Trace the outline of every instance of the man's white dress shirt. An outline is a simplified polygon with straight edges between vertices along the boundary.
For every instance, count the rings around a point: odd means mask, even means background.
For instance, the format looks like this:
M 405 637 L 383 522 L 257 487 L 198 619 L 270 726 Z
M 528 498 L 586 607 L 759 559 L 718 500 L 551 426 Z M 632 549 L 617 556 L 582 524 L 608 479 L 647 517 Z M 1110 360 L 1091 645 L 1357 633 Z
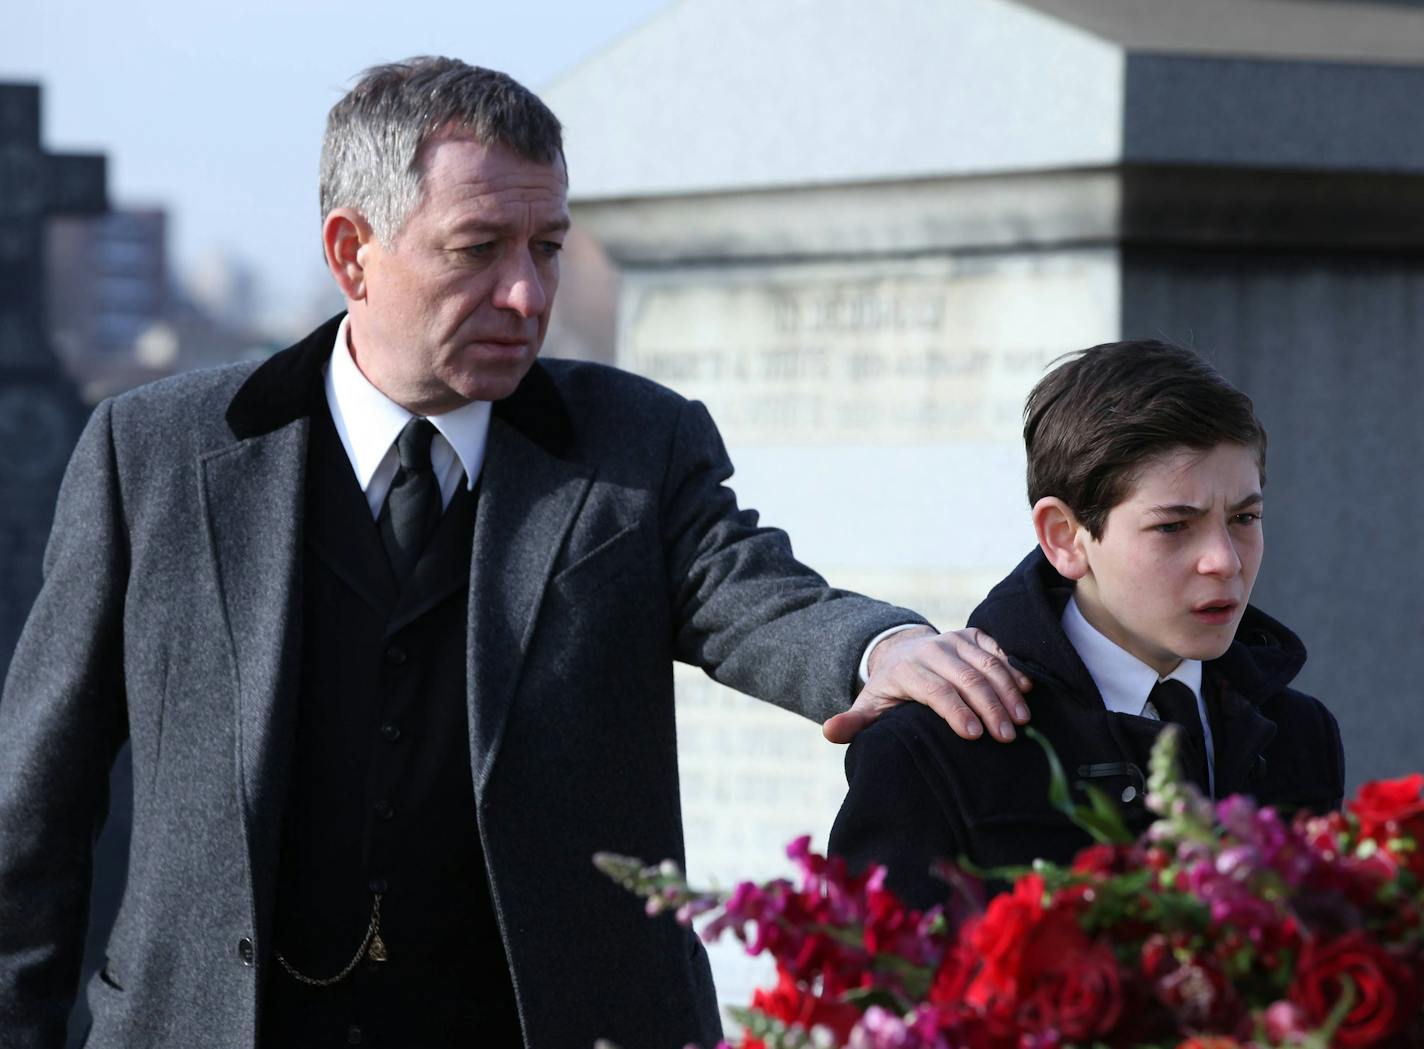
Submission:
M 378 517 L 399 465 L 395 444 L 396 437 L 414 415 L 383 394 L 361 373 L 350 352 L 347 335 L 349 318 L 342 318 L 325 378 L 326 399 L 337 431 L 374 518 Z M 491 401 L 474 401 L 447 413 L 427 417 L 438 432 L 431 444 L 431 465 L 440 485 L 443 506 L 448 506 L 462 478 L 473 489 L 482 468 L 491 417 Z

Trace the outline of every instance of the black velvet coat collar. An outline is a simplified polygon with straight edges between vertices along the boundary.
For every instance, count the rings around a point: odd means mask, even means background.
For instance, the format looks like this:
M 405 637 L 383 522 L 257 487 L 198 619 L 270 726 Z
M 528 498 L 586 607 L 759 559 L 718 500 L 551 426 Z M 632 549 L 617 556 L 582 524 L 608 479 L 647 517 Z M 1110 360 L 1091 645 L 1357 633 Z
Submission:
M 233 398 L 226 413 L 227 424 L 237 438 L 244 439 L 265 434 L 310 414 L 322 382 L 323 366 L 330 355 L 343 314 L 336 315 L 295 344 L 275 354 L 256 369 Z M 494 404 L 493 413 L 554 456 L 566 458 L 573 438 L 571 422 L 562 398 L 542 365 L 536 361 L 513 394 Z

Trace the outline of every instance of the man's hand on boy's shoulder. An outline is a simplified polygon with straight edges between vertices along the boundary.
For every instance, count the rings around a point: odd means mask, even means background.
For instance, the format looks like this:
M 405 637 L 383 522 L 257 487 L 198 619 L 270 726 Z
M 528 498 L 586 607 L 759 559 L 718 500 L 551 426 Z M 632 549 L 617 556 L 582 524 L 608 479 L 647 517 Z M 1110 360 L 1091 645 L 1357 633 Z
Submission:
M 958 735 L 975 740 L 988 726 L 991 737 L 1007 743 L 1015 737 L 1014 725 L 1027 723 L 1030 715 L 1021 695 L 1033 686 L 1030 679 L 1010 666 L 1006 655 L 988 634 L 972 628 L 938 634 L 928 626 L 903 630 L 880 641 L 870 653 L 867 682 L 850 709 L 824 722 L 823 733 L 831 742 L 846 743 L 887 709 L 906 701 L 920 702 L 935 710 Z

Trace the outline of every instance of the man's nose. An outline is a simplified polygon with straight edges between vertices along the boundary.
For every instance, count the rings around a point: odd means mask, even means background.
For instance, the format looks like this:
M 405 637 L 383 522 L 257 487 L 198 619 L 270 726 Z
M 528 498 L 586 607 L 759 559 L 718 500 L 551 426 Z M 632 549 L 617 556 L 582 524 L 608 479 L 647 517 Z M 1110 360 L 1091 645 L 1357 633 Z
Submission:
M 526 319 L 538 316 L 547 307 L 548 297 L 542 277 L 532 257 L 525 252 L 509 260 L 495 293 L 494 304 L 499 308 L 511 310 Z

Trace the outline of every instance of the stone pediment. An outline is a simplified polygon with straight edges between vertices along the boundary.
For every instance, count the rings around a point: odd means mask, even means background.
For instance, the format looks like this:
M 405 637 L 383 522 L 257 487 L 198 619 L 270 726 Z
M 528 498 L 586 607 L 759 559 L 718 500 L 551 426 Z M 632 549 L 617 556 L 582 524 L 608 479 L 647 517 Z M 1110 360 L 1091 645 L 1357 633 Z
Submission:
M 566 125 L 573 197 L 585 201 L 885 182 L 1143 164 L 1406 173 L 1424 172 L 1424 122 L 1417 121 L 1417 99 L 1424 96 L 1424 8 L 1413 4 L 1321 0 L 888 0 L 681 0 L 542 92 Z
M 1302 61 L 1413 65 L 1424 65 L 1424 3 L 1415 0 L 1145 0 L 1017 0 L 1023 5 L 1078 27 L 1132 52 L 1157 52 Z
M 572 193 L 580 199 L 856 182 L 1110 163 L 1120 152 L 1123 63 L 1120 48 L 1038 11 L 1004 0 L 890 0 L 872 5 L 860 0 L 683 0 L 540 93 L 565 123 Z

